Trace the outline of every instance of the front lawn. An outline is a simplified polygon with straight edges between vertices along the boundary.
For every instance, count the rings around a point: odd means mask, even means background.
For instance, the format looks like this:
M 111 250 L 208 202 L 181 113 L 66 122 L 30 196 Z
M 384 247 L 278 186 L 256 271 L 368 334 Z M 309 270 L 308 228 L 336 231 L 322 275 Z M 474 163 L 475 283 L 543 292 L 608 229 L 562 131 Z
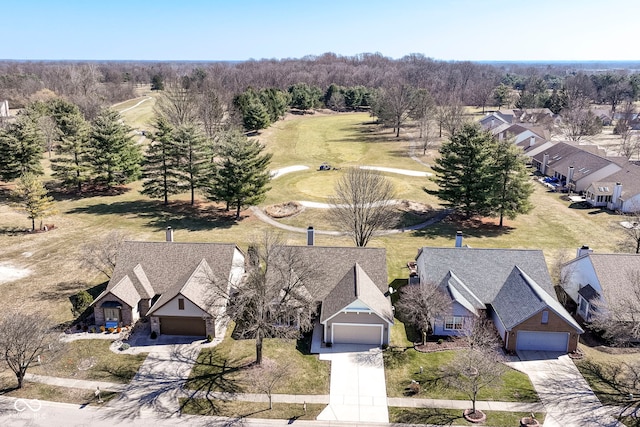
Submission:
M 195 399 L 179 399 L 182 406 L 182 413 L 187 414 L 197 415 L 220 416 L 232 418 L 246 418 L 279 419 L 291 420 L 291 422 L 298 420 L 314 420 L 327 405 L 322 404 L 313 404 L 307 403 L 307 411 L 305 412 L 302 404 L 282 403 L 274 403 L 271 411 L 267 402 L 260 402 L 228 401 L 217 400 Z
M 407 397 L 407 388 L 413 379 L 420 383 L 421 391 L 414 397 L 423 398 L 463 400 L 469 399 L 467 395 L 444 385 L 441 379 L 440 368 L 451 361 L 455 355 L 455 351 L 445 351 L 426 353 L 422 353 L 412 349 L 405 349 L 389 348 L 384 352 L 385 372 L 388 397 Z M 478 400 L 500 401 L 535 402 L 540 401 L 527 375 L 508 367 L 500 385 L 482 389 L 478 395 Z M 420 374 L 420 367 L 424 369 Z
M 81 339 L 66 344 L 63 352 L 52 361 L 43 360 L 42 365 L 29 368 L 28 373 L 85 380 L 95 380 L 118 383 L 128 383 L 137 372 L 146 358 L 147 354 L 130 355 L 126 354 L 117 354 L 108 349 L 112 341 L 99 339 L 87 340 Z
M 0 395 L 7 397 L 30 399 L 34 399 L 82 405 L 103 405 L 107 402 L 119 396 L 119 393 L 113 392 L 102 391 L 100 396 L 104 403 L 98 403 L 97 398 L 92 390 L 62 387 L 39 383 L 25 382 L 22 389 L 18 389 L 6 388 L 0 392 Z M 15 384 L 10 385 L 15 387 Z
M 462 417 L 462 410 L 426 408 L 411 408 L 389 407 L 389 420 L 391 423 L 414 424 L 443 425 L 477 425 L 467 421 Z M 483 411 L 487 417 L 485 424 L 495 427 L 512 427 L 520 424 L 520 419 L 531 415 L 529 413 L 494 411 Z M 545 413 L 534 413 L 536 419 L 542 424 L 545 417 Z
M 192 370 L 187 384 L 187 388 L 206 391 L 218 391 L 252 393 L 259 393 L 252 382 L 249 368 L 255 359 L 255 340 L 237 340 L 232 338 L 228 335 L 218 346 L 202 350 L 195 365 Z M 329 394 L 329 384 L 330 366 L 328 362 L 319 360 L 318 356 L 308 354 L 306 342 L 293 340 L 271 339 L 265 339 L 263 343 L 263 358 L 274 361 L 280 366 L 288 366 L 286 375 L 276 385 L 272 393 L 301 394 Z M 229 331 L 234 328 L 230 324 Z

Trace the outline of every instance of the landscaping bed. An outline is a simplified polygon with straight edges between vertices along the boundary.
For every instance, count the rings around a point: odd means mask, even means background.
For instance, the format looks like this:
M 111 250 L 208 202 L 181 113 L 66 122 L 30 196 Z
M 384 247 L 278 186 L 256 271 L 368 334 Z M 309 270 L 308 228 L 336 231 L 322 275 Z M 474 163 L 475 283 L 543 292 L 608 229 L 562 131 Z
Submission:
M 98 400 L 94 393 L 94 390 L 61 387 L 38 383 L 25 382 L 21 389 L 4 389 L 0 395 L 7 397 L 42 400 L 83 405 L 102 405 L 120 395 L 119 393 L 113 392 L 102 391 L 100 396 L 103 403 L 98 403 Z
M 264 402 L 224 401 L 216 399 L 215 400 L 197 399 L 180 399 L 180 405 L 184 405 L 181 413 L 187 414 L 211 416 L 220 416 L 234 418 L 282 419 L 294 421 L 299 420 L 314 420 L 327 405 L 321 404 L 314 404 L 306 403 L 306 413 L 301 404 L 285 403 L 274 403 L 272 411 L 269 408 L 269 403 Z
M 389 407 L 389 423 L 416 424 L 441 425 L 477 425 L 464 419 L 462 410 L 429 408 L 417 408 Z M 519 426 L 521 418 L 526 417 L 531 415 L 531 413 L 519 412 L 483 411 L 487 418 L 484 424 L 496 427 L 512 427 Z M 545 417 L 545 413 L 534 413 L 536 419 L 542 424 Z

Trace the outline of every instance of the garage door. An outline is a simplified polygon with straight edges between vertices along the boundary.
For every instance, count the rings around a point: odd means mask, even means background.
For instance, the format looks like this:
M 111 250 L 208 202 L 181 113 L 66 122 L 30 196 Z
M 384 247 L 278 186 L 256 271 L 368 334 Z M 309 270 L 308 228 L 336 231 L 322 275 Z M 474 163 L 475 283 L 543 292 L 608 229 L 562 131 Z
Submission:
M 530 350 L 557 351 L 566 352 L 568 348 L 569 333 L 557 332 L 544 332 L 522 331 L 518 331 L 517 336 L 517 343 L 516 348 L 519 350 Z
M 160 328 L 161 334 L 172 335 L 182 335 L 205 336 L 206 332 L 205 321 L 200 317 L 160 317 Z
M 344 343 L 355 344 L 365 344 L 382 345 L 382 337 L 383 325 L 365 325 L 343 324 L 334 323 L 332 326 L 332 342 L 336 344 Z

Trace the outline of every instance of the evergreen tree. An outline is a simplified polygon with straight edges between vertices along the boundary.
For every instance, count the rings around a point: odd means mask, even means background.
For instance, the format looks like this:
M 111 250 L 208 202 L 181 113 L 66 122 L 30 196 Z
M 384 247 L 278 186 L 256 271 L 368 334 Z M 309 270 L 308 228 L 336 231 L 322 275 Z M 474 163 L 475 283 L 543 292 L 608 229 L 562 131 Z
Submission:
M 26 173 L 21 176 L 12 195 L 16 201 L 16 205 L 27 213 L 32 222 L 32 230 L 35 230 L 35 219 L 41 219 L 55 213 L 53 197 L 47 195 L 47 190 L 37 176 L 32 173 Z M 42 223 L 39 227 L 42 228 Z
M 157 116 L 155 126 L 157 130 L 152 136 L 152 141 L 145 154 L 143 165 L 143 190 L 140 192 L 152 198 L 164 199 L 164 204 L 167 205 L 169 195 L 179 194 L 182 190 L 180 183 L 180 154 L 176 143 L 173 137 L 174 130 L 168 122 L 169 121 Z
M 82 183 L 88 179 L 88 173 L 90 169 L 89 158 L 88 133 L 88 126 L 77 105 L 61 99 L 54 99 L 50 104 L 51 113 L 59 131 L 59 143 L 57 149 L 58 157 L 52 160 L 53 175 L 61 180 L 64 186 L 75 186 L 79 193 L 82 189 Z
M 261 91 L 259 95 L 260 100 L 267 110 L 271 124 L 277 121 L 286 113 L 290 100 L 289 94 L 278 89 L 274 88 L 268 88 Z
M 307 110 L 315 108 L 319 105 L 322 96 L 322 92 L 317 86 L 310 86 L 305 83 L 298 83 L 289 87 L 288 91 L 291 96 L 291 107 L 306 111 Z
M 499 226 L 503 226 L 503 216 L 513 220 L 519 214 L 527 214 L 533 207 L 529 200 L 529 198 L 533 191 L 533 187 L 529 179 L 524 156 L 520 148 L 508 140 L 503 140 L 494 144 L 494 152 L 493 157 L 492 174 L 495 178 L 495 184 L 491 204 L 492 212 L 492 216 L 496 215 L 500 217 Z
M 248 131 L 257 131 L 265 128 L 269 126 L 271 122 L 270 113 L 268 108 L 263 102 L 259 94 L 253 88 L 248 88 L 246 91 L 238 95 L 234 98 L 233 105 L 237 108 L 241 115 L 244 128 Z
M 17 178 L 26 173 L 31 173 L 41 175 L 43 172 L 40 162 L 42 155 L 43 136 L 36 124 L 27 115 L 21 115 L 15 122 L 8 125 L 6 129 L 0 130 L 0 178 L 4 181 L 10 181 Z
M 264 147 L 257 141 L 248 139 L 243 135 L 237 132 L 231 132 L 226 136 L 221 145 L 214 164 L 214 168 L 208 190 L 208 197 L 212 200 L 220 202 L 226 202 L 228 211 L 231 205 L 236 206 L 236 218 L 239 218 L 242 206 L 260 203 L 269 189 L 267 185 L 270 179 L 270 173 L 267 169 L 272 156 L 271 154 L 263 154 Z
M 131 128 L 123 123 L 118 112 L 107 108 L 98 115 L 92 125 L 89 139 L 90 153 L 90 161 L 94 178 L 98 182 L 103 183 L 109 188 L 113 186 L 128 183 L 138 178 L 140 174 L 140 166 L 142 155 L 140 149 L 130 136 Z
M 203 176 L 205 164 L 207 156 L 206 145 L 206 139 L 202 132 L 193 124 L 186 124 L 177 127 L 173 133 L 173 137 L 176 148 L 180 154 L 180 161 L 179 170 L 184 181 L 189 189 L 191 194 L 191 205 L 195 205 L 195 191 L 203 185 Z
M 491 198 L 495 180 L 491 173 L 491 156 L 494 155 L 492 135 L 473 124 L 465 124 L 460 131 L 452 136 L 449 141 L 443 143 L 439 151 L 441 156 L 435 160 L 433 168 L 435 175 L 432 179 L 440 187 L 436 190 L 424 190 L 428 193 L 435 195 L 442 200 L 450 207 L 460 211 L 467 217 L 475 215 L 486 215 L 491 212 Z

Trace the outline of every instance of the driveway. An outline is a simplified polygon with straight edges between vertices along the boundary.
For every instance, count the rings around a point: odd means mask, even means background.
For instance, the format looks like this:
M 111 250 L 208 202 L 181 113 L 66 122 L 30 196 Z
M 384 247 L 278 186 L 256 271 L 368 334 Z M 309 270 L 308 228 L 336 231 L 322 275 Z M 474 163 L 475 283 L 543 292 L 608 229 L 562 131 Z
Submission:
M 316 420 L 324 421 L 347 421 L 372 423 L 376 422 L 385 423 L 389 421 L 383 359 L 381 349 L 377 348 L 359 350 L 362 346 L 335 345 L 333 350 L 337 352 L 319 354 L 321 360 L 331 360 L 330 404 L 320 413 Z
M 610 411 L 603 407 L 571 359 L 565 354 L 535 351 L 523 351 L 518 353 L 521 361 L 507 363 L 512 367 L 528 374 L 531 381 L 547 411 L 544 427 L 591 426 L 595 427 L 612 426 L 623 426 L 610 415 Z

